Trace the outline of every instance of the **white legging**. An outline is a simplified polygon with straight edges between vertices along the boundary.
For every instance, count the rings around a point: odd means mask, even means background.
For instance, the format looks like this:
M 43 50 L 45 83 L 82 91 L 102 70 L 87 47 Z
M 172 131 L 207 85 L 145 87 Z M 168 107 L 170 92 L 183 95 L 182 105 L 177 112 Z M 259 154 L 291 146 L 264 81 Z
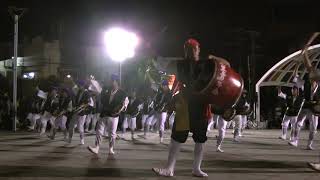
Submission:
M 64 135 L 64 138 L 66 138 L 67 134 L 66 124 L 67 120 L 67 117 L 64 115 L 59 117 L 51 120 L 54 121 L 50 124 L 52 124 L 51 132 L 50 133 L 53 138 L 54 138 L 57 130 L 59 128 L 63 131 Z
M 159 127 L 159 131 L 160 131 L 164 132 L 165 128 L 165 125 L 167 117 L 167 112 L 158 112 L 160 113 L 156 113 L 157 118 Z
M 213 130 L 213 127 L 215 122 L 213 118 L 213 115 L 209 120 L 208 126 L 207 129 L 209 132 L 212 128 Z
M 61 130 L 65 130 L 66 128 L 67 117 L 64 115 L 61 116 L 57 118 L 56 117 L 55 123 L 55 127 L 56 129 L 60 128 Z
M 126 130 L 124 129 L 130 128 L 130 130 L 134 131 L 136 128 L 136 117 L 133 117 L 127 114 L 126 114 L 122 124 L 122 128 L 124 132 Z
M 94 114 L 89 114 L 86 116 L 85 125 L 85 130 L 88 131 L 90 126 L 90 124 L 93 120 L 94 116 Z
M 215 121 L 219 124 L 217 124 L 219 135 L 217 141 L 217 146 L 221 146 L 223 141 L 225 137 L 226 131 L 227 121 L 226 121 L 221 117 L 223 116 L 218 115 L 214 115 L 213 117 L 214 121 Z
M 235 125 L 234 126 L 234 138 L 238 137 L 241 133 L 244 128 L 246 127 L 247 117 L 246 115 L 236 115 L 233 120 Z
M 33 130 L 34 130 L 37 122 L 41 117 L 40 114 L 36 113 L 29 113 L 27 117 L 27 118 L 30 122 L 30 124 L 29 128 Z
M 142 115 L 141 124 L 142 128 L 140 129 L 144 129 L 148 116 L 148 114 L 144 114 Z
M 86 115 L 81 116 L 77 114 L 75 114 L 71 119 L 69 126 L 69 139 L 72 139 L 74 131 L 75 126 L 76 124 L 79 131 L 80 136 L 80 140 L 83 140 L 84 138 L 84 126 L 86 118 Z
M 56 118 L 53 116 L 52 115 L 50 112 L 45 111 L 43 115 L 41 117 L 41 126 L 40 135 L 45 133 L 47 127 L 47 123 L 49 122 L 52 128 L 53 126 L 54 128 L 54 122 Z
M 308 145 L 312 145 L 314 139 L 317 132 L 318 122 L 318 116 L 316 116 L 310 111 L 312 110 L 307 109 L 303 109 L 299 115 L 298 118 L 297 122 L 294 129 L 295 131 L 293 141 L 294 141 L 298 144 L 299 135 L 302 127 L 303 126 L 306 119 L 310 120 L 309 121 L 309 140 Z
M 175 118 L 175 113 L 176 115 L 175 111 L 173 111 L 170 116 L 169 119 L 169 128 L 172 129 L 173 127 L 174 122 Z
M 289 122 L 291 125 L 291 139 L 295 138 L 294 137 L 294 133 L 298 117 L 299 116 L 292 116 L 284 115 L 282 122 L 282 136 L 285 137 L 286 137 L 288 128 L 289 126 Z
M 102 141 L 102 135 L 103 135 L 105 131 L 105 127 L 109 128 L 108 129 L 109 143 L 109 148 L 113 148 L 114 144 L 115 144 L 117 127 L 118 125 L 119 117 L 103 117 L 98 120 L 96 128 L 96 142 L 95 142 L 97 147 L 99 147 Z
M 147 117 L 146 116 L 145 126 L 148 125 L 149 126 L 154 125 L 156 121 L 154 113 L 153 115 L 146 115 Z

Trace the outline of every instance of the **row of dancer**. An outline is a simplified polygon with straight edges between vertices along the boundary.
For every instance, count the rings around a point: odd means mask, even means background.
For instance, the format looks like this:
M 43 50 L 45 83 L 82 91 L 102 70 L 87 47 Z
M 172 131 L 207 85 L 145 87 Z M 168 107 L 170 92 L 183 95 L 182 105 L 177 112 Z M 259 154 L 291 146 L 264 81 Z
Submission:
M 252 110 L 247 96 L 247 92 L 248 91 L 244 90 L 235 108 L 236 112 L 235 116 L 229 121 L 225 120 L 223 116 L 223 111 L 218 109 L 210 108 L 213 113 L 213 114 L 209 121 L 208 126 L 208 130 L 206 131 L 210 132 L 215 123 L 218 131 L 218 135 L 216 136 L 217 140 L 217 146 L 216 151 L 219 152 L 224 152 L 223 148 L 222 150 L 222 145 L 225 137 L 228 125 L 229 124 L 234 123 L 233 128 L 233 141 L 236 142 L 240 142 L 239 138 L 242 137 L 243 132 L 246 127 L 247 123 L 247 118 L 250 113 Z
M 50 124 L 50 135 L 47 136 L 51 139 L 54 139 L 58 129 L 62 129 L 65 141 L 71 142 L 74 132 L 75 127 L 77 127 L 79 131 L 80 135 L 80 144 L 84 144 L 84 128 L 87 116 L 90 114 L 94 106 L 95 106 L 93 98 L 96 95 L 88 90 L 90 84 L 84 82 L 80 82 L 73 87 L 73 92 L 66 88 L 51 87 L 48 93 L 46 93 L 41 90 L 37 89 L 37 93 L 33 96 L 33 100 L 31 104 L 31 112 L 29 113 L 27 118 L 30 122 L 29 130 L 33 130 L 37 129 L 41 136 L 45 134 L 48 124 Z
M 114 149 L 115 141 L 117 136 L 116 132 L 121 112 L 125 112 L 125 117 L 122 123 L 122 132 L 124 133 L 127 128 L 129 128 L 131 132 L 131 137 L 134 141 L 135 138 L 136 120 L 137 115 L 142 111 L 142 121 L 144 132 L 144 137 L 147 138 L 150 127 L 155 123 L 158 122 L 160 142 L 162 143 L 164 134 L 165 126 L 167 118 L 168 110 L 168 104 L 172 96 L 169 89 L 167 81 L 162 82 L 161 88 L 158 91 L 154 99 L 147 99 L 144 101 L 139 100 L 136 96 L 136 93 L 133 91 L 131 95 L 127 99 L 124 92 L 119 88 L 119 84 L 118 80 L 114 80 L 112 84 L 112 89 L 107 89 L 102 91 L 101 96 L 102 110 L 96 128 L 96 138 L 94 146 L 88 146 L 88 150 L 94 154 L 98 154 L 101 145 L 102 137 L 104 133 L 106 128 L 108 133 L 109 139 L 109 152 L 108 150 L 110 156 L 114 155 Z
M 279 88 L 278 96 L 286 100 L 286 110 L 283 118 L 282 125 L 282 132 L 279 138 L 283 140 L 287 140 L 287 133 L 290 123 L 291 127 L 291 133 L 289 136 L 289 145 L 297 147 L 299 143 L 299 138 L 301 130 L 304 125 L 306 120 L 310 121 L 309 122 L 309 136 L 307 145 L 306 150 L 313 150 L 313 144 L 315 136 L 317 132 L 318 122 L 318 118 L 319 114 L 314 111 L 314 107 L 320 99 L 318 85 L 317 81 L 310 81 L 307 74 L 304 82 L 299 87 L 297 83 L 291 88 L 291 94 L 284 94 Z M 300 83 L 303 80 L 298 79 Z

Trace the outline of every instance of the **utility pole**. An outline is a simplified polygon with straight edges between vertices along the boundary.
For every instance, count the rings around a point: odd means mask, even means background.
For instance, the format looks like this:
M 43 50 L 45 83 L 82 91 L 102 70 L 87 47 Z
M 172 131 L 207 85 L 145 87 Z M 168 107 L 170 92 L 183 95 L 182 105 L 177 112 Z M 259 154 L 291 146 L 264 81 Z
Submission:
M 255 87 L 256 79 L 256 39 L 259 34 L 259 32 L 255 31 L 248 31 L 250 38 L 250 43 L 251 45 L 250 49 L 251 53 L 248 60 L 250 62 L 248 62 L 249 84 L 249 96 L 251 99 L 253 103 L 252 104 L 253 106 L 251 107 L 255 107 L 256 99 Z M 256 112 L 254 112 L 254 119 L 256 119 Z M 254 68 L 251 68 L 252 67 Z
M 14 19 L 14 56 L 12 65 L 13 69 L 12 68 L 13 74 L 13 100 L 12 98 L 13 104 L 13 129 L 14 133 L 16 131 L 17 113 L 17 67 L 18 49 L 18 23 L 19 19 L 24 13 L 27 9 L 23 8 L 9 7 L 8 11 Z

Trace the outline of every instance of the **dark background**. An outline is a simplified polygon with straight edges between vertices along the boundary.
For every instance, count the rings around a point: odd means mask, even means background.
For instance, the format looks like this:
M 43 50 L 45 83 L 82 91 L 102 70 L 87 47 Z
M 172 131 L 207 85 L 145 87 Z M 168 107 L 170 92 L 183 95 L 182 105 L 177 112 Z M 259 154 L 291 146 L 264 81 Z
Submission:
M 247 58 L 251 57 L 252 76 L 255 81 L 274 64 L 286 56 L 302 47 L 311 33 L 319 27 L 320 13 L 316 1 L 292 1 L 287 0 L 277 1 L 234 1 L 170 1 L 160 0 L 156 1 L 150 0 L 121 0 L 115 1 L 103 0 L 99 1 L 93 0 L 88 1 L 80 0 L 76 1 L 68 0 L 61 1 L 31 0 L 2 0 L 0 4 L 0 42 L 13 42 L 13 22 L 7 10 L 8 6 L 26 7 L 28 11 L 22 18 L 19 25 L 20 41 L 27 40 L 37 35 L 42 35 L 47 40 L 58 39 L 62 40 L 62 60 L 76 64 L 81 63 L 74 60 L 82 56 L 83 48 L 94 45 L 102 45 L 102 34 L 109 26 L 116 25 L 124 26 L 137 32 L 143 41 L 141 51 L 163 56 L 182 56 L 182 45 L 186 38 L 192 36 L 197 38 L 201 42 L 202 54 L 204 56 L 209 53 L 224 57 L 230 61 L 233 67 L 237 70 L 247 79 L 248 65 Z M 0 55 L 11 57 L 12 53 Z

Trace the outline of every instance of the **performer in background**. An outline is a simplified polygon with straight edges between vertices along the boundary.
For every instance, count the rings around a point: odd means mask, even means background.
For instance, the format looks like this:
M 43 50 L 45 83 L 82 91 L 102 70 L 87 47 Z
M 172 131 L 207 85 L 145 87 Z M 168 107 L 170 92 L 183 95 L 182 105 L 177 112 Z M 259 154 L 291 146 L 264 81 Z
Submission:
M 236 115 L 234 118 L 235 125 L 234 132 L 234 141 L 238 142 L 239 139 L 237 138 L 241 137 L 243 129 L 247 126 L 243 125 L 246 124 L 247 120 L 247 116 L 252 112 L 247 95 L 247 91 L 245 90 L 244 90 L 236 106 Z
M 308 119 L 309 121 L 309 131 L 310 131 L 309 135 L 309 139 L 307 147 L 307 150 L 313 150 L 312 146 L 315 135 L 317 131 L 318 121 L 318 116 L 315 116 L 312 109 L 313 107 L 313 102 L 315 102 L 320 101 L 320 96 L 318 88 L 318 85 L 316 81 L 310 81 L 308 74 L 304 77 L 306 77 L 304 85 L 304 96 L 305 102 L 301 111 L 301 112 L 298 117 L 296 125 L 294 129 L 294 134 L 289 144 L 290 145 L 297 147 L 298 146 L 298 142 L 301 129 L 303 126 L 305 120 Z
M 89 112 L 90 106 L 92 107 L 94 105 L 92 99 L 88 90 L 89 84 L 89 83 L 84 81 L 80 81 L 77 87 L 74 87 L 76 94 L 74 101 L 73 117 L 72 118 L 69 124 L 69 130 L 68 128 L 69 133 L 69 137 L 68 142 L 71 143 L 74 132 L 75 125 L 77 125 L 78 131 L 79 129 L 80 139 L 80 144 L 83 145 L 84 143 L 84 126 L 86 118 Z
M 41 117 L 41 125 L 40 136 L 41 136 L 45 133 L 47 126 L 48 121 L 51 125 L 51 129 L 53 125 L 56 118 L 54 115 L 55 112 L 58 111 L 59 105 L 59 99 L 58 95 L 57 90 L 54 86 L 53 88 L 51 88 L 50 92 L 44 104 L 43 113 L 43 114 Z
M 151 97 L 147 95 L 145 95 L 143 96 L 142 117 L 141 124 L 142 126 L 141 131 L 145 131 L 145 130 L 147 126 L 146 122 L 150 112 L 151 112 L 152 108 L 153 102 Z
M 47 99 L 47 94 L 45 93 L 41 90 L 37 88 L 35 93 L 32 97 L 31 101 L 31 111 L 28 115 L 27 118 L 30 122 L 30 125 L 28 126 L 28 130 L 32 131 L 35 130 L 36 125 L 38 125 L 39 128 L 40 126 L 41 110 L 42 112 L 44 105 L 46 97 Z
M 85 132 L 87 133 L 91 132 L 89 130 L 91 124 L 91 129 L 95 130 L 92 128 L 95 127 L 95 123 L 97 122 L 96 118 L 97 106 L 97 94 L 89 90 L 89 93 L 91 97 L 93 102 L 93 106 L 89 106 L 88 109 L 88 113 L 86 117 L 85 124 Z
M 48 137 L 53 140 L 55 137 L 57 129 L 60 128 L 63 132 L 65 142 L 67 139 L 67 131 L 66 127 L 67 119 L 67 114 L 71 112 L 72 110 L 72 99 L 70 95 L 69 94 L 68 90 L 63 88 L 60 93 L 59 101 L 59 105 L 58 110 L 55 115 L 56 118 L 51 129 L 51 133 Z
M 142 119 L 142 123 L 144 123 L 144 133 L 143 138 L 147 139 L 147 133 L 149 132 L 150 128 L 151 125 L 154 118 L 153 112 L 154 102 L 153 98 L 149 96 L 147 96 L 144 101 L 143 108 L 142 113 L 143 111 Z
M 223 110 L 215 108 L 212 108 L 213 116 L 213 121 L 217 123 L 218 136 L 217 137 L 216 151 L 219 152 L 223 153 L 225 151 L 223 150 L 222 149 L 222 144 L 224 140 L 227 128 L 227 124 L 228 122 L 224 119 L 222 115 L 223 115 Z
M 201 71 L 201 61 L 199 57 L 200 49 L 200 44 L 194 39 L 188 39 L 184 45 L 185 55 L 185 60 L 177 63 L 178 74 L 177 72 L 177 80 L 182 83 L 186 87 L 181 86 L 182 89 L 179 92 L 173 99 L 174 105 L 173 105 L 176 112 L 176 118 L 173 126 L 169 150 L 168 160 L 166 166 L 163 168 L 155 168 L 151 169 L 158 175 L 163 176 L 173 176 L 177 156 L 180 150 L 181 144 L 186 142 L 190 131 L 194 134 L 192 136 L 195 143 L 193 168 L 192 175 L 199 177 L 204 177 L 209 176 L 200 169 L 202 163 L 204 148 L 204 144 L 207 140 L 206 132 L 207 132 L 208 121 L 207 112 L 209 105 L 201 102 L 196 97 L 192 95 L 192 91 L 193 83 Z
M 119 88 L 119 78 L 118 76 L 113 74 L 111 77 L 111 82 L 109 83 L 113 86 L 102 90 L 101 95 L 102 110 L 100 116 L 101 117 L 98 122 L 97 124 L 96 131 L 96 136 L 95 145 L 94 147 L 90 146 L 88 146 L 88 150 L 94 154 L 98 154 L 100 146 L 102 140 L 102 136 L 105 130 L 105 126 L 106 126 L 110 129 L 108 130 L 109 136 L 109 155 L 114 155 L 114 149 L 116 137 L 117 137 L 116 132 L 118 124 L 119 118 L 120 113 L 126 109 L 128 105 L 129 101 L 127 96 L 125 92 Z
M 291 93 L 289 96 L 283 93 L 279 87 L 278 96 L 284 98 L 282 99 L 286 99 L 286 105 L 287 107 L 283 118 L 282 125 L 282 133 L 279 139 L 286 140 L 287 136 L 287 132 L 289 125 L 290 122 L 291 126 L 291 133 L 290 140 L 294 139 L 294 134 L 297 120 L 302 108 L 303 104 L 304 104 L 304 100 L 303 96 L 299 95 L 299 89 L 295 84 L 292 88 Z
M 142 101 L 136 97 L 136 91 L 132 89 L 131 94 L 129 97 L 129 103 L 127 108 L 125 112 L 125 116 L 122 125 L 123 135 L 128 127 L 129 129 L 130 127 L 131 135 L 131 139 L 134 140 L 134 132 L 137 126 L 136 123 L 136 119 L 142 108 Z
M 93 115 L 91 123 L 91 128 L 90 132 L 95 132 L 96 126 L 97 123 L 100 117 L 101 106 L 100 99 L 100 94 L 94 94 L 92 98 L 93 98 L 94 104 L 92 115 L 93 113 Z
M 171 101 L 172 97 L 172 94 L 168 86 L 168 81 L 166 80 L 164 80 L 161 85 L 161 88 L 159 89 L 155 99 L 155 119 L 157 119 L 159 127 L 159 131 L 160 143 L 164 142 L 163 141 L 164 132 L 165 128 L 165 125 L 168 113 L 167 114 L 168 108 L 167 106 L 170 101 Z

